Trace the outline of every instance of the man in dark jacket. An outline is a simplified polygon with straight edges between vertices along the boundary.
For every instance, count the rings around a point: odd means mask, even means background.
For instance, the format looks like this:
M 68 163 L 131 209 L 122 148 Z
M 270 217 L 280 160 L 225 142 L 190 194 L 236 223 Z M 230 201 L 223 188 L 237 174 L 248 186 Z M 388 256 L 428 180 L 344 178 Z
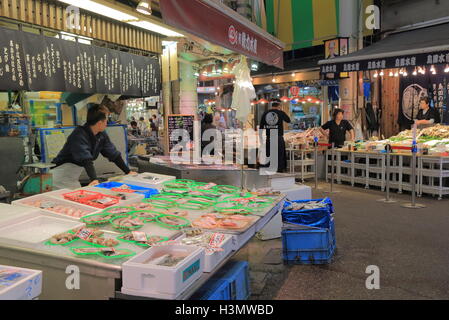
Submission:
M 266 130 L 266 135 L 267 139 L 266 146 L 266 155 L 269 160 L 270 158 L 270 166 L 274 166 L 276 165 L 271 163 L 271 154 L 270 150 L 272 145 L 277 146 L 277 172 L 285 172 L 287 168 L 287 159 L 286 146 L 284 138 L 284 123 L 291 123 L 291 119 L 285 112 L 281 110 L 281 101 L 278 99 L 273 99 L 271 103 L 272 103 L 272 108 L 263 114 L 261 120 L 260 129 Z M 271 130 L 277 131 L 277 140 L 271 137 Z
M 80 187 L 79 179 L 84 168 L 90 179 L 90 185 L 94 185 L 99 183 L 93 163 L 98 157 L 101 154 L 110 161 L 114 163 L 126 174 L 133 174 L 124 161 L 120 153 L 111 142 L 108 135 L 105 133 L 109 111 L 106 107 L 94 104 L 88 109 L 87 122 L 84 126 L 77 127 L 68 138 L 63 148 L 52 162 L 58 166 L 50 172 L 53 174 L 53 184 L 56 189 L 68 188 L 69 189 L 75 189 Z

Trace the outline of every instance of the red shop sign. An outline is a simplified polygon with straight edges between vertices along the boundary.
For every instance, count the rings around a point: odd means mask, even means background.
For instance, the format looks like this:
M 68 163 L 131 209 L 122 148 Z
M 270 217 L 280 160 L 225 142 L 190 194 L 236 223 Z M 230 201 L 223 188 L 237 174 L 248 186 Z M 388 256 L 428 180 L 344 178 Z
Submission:
M 160 6 L 164 22 L 167 24 L 179 29 L 184 30 L 201 38 L 251 58 L 279 68 L 283 69 L 283 46 L 269 38 L 269 33 L 266 37 L 246 26 L 236 19 L 217 8 L 221 4 L 215 4 L 207 0 L 160 0 Z M 232 10 L 226 7 L 225 12 L 227 9 Z
M 290 92 L 292 96 L 298 96 L 300 93 L 300 88 L 298 86 L 294 86 L 290 88 Z

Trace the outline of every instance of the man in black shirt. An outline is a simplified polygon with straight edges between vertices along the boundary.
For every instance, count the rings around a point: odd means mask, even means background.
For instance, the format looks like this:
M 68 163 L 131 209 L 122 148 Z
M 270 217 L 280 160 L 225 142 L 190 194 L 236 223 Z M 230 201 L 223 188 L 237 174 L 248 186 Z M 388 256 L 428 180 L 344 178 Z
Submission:
M 416 118 L 415 122 L 418 126 L 419 129 L 423 129 L 434 125 L 435 124 L 440 123 L 440 117 L 438 113 L 435 109 L 430 107 L 430 99 L 427 97 L 422 97 L 420 100 L 420 109 Z
M 260 129 L 265 129 L 266 131 L 267 142 L 266 145 L 266 155 L 270 160 L 270 151 L 271 143 L 277 143 L 278 153 L 278 159 L 277 172 L 284 172 L 287 168 L 287 162 L 286 147 L 284 137 L 284 127 L 283 129 L 284 122 L 289 123 L 291 122 L 290 118 L 285 112 L 280 109 L 281 103 L 280 99 L 273 99 L 272 102 L 272 108 L 263 114 L 260 126 Z M 272 141 L 271 136 L 271 130 L 277 130 L 278 134 L 277 141 Z
M 333 120 L 329 121 L 321 127 L 324 130 L 329 130 L 329 144 L 334 143 L 335 147 L 339 148 L 343 147 L 346 140 L 346 133 L 349 131 L 351 135 L 351 141 L 355 141 L 355 135 L 354 130 L 351 124 L 347 120 L 343 120 L 344 114 L 344 110 L 340 109 L 335 109 L 333 115 Z
M 81 174 L 84 168 L 90 179 L 92 186 L 99 183 L 93 163 L 98 157 L 100 153 L 110 161 L 115 163 L 125 174 L 133 174 L 125 163 L 120 153 L 111 142 L 108 135 L 104 132 L 107 127 L 107 118 L 109 111 L 106 107 L 94 104 L 88 109 L 87 122 L 84 126 L 77 127 L 68 138 L 63 148 L 52 162 L 58 166 L 50 172 L 53 174 L 53 184 L 56 189 L 64 189 L 62 188 L 74 189 L 81 187 L 79 180 Z

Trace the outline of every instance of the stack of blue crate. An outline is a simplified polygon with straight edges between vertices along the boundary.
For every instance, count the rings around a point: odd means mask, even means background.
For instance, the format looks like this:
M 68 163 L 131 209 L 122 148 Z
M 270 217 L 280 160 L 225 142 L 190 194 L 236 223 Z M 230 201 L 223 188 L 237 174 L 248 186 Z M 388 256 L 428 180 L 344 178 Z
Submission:
M 283 259 L 285 264 L 329 264 L 334 256 L 336 247 L 335 224 L 333 217 L 334 211 L 333 205 L 331 200 L 327 198 L 326 199 L 286 202 L 282 214 L 284 223 L 282 232 L 283 252 Z M 326 206 L 322 208 L 297 210 L 297 211 L 288 210 L 292 203 L 306 203 L 309 202 L 322 202 Z

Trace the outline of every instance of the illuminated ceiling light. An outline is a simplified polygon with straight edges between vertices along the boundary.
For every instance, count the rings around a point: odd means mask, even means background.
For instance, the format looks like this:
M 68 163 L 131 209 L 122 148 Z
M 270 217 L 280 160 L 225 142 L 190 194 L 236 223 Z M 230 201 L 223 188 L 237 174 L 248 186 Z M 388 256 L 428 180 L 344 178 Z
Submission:
M 445 69 L 444 70 L 445 73 L 449 73 L 449 65 L 446 65 Z
M 404 72 L 403 69 L 400 69 L 399 73 L 401 76 Z
M 399 73 L 397 72 L 395 72 L 394 77 L 399 77 Z
M 376 71 L 373 76 L 375 78 L 377 78 L 379 75 L 377 71 Z
M 136 6 L 136 11 L 137 11 L 143 14 L 148 15 L 152 15 L 151 2 L 151 0 L 149 1 L 140 1 L 137 7 Z
M 405 77 L 409 76 L 408 75 L 408 74 L 406 70 L 401 74 Z
M 378 74 L 382 77 L 384 76 L 384 71 L 383 70 Z
M 393 77 L 394 75 L 392 71 L 390 71 L 389 74 L 390 77 Z
M 251 67 L 251 71 L 258 71 L 259 67 L 259 66 L 258 62 L 252 62 Z
M 141 20 L 137 17 L 133 15 L 117 10 L 105 5 L 96 2 L 91 0 L 59 0 L 59 1 L 100 15 L 116 20 L 127 23 L 131 25 L 170 37 L 185 37 L 181 34 L 176 32 L 157 24 L 145 20 Z
M 295 77 L 296 75 L 296 73 L 294 71 L 292 74 L 292 77 Z
M 412 74 L 414 75 L 412 76 L 417 76 L 418 73 L 416 68 L 415 68 Z

